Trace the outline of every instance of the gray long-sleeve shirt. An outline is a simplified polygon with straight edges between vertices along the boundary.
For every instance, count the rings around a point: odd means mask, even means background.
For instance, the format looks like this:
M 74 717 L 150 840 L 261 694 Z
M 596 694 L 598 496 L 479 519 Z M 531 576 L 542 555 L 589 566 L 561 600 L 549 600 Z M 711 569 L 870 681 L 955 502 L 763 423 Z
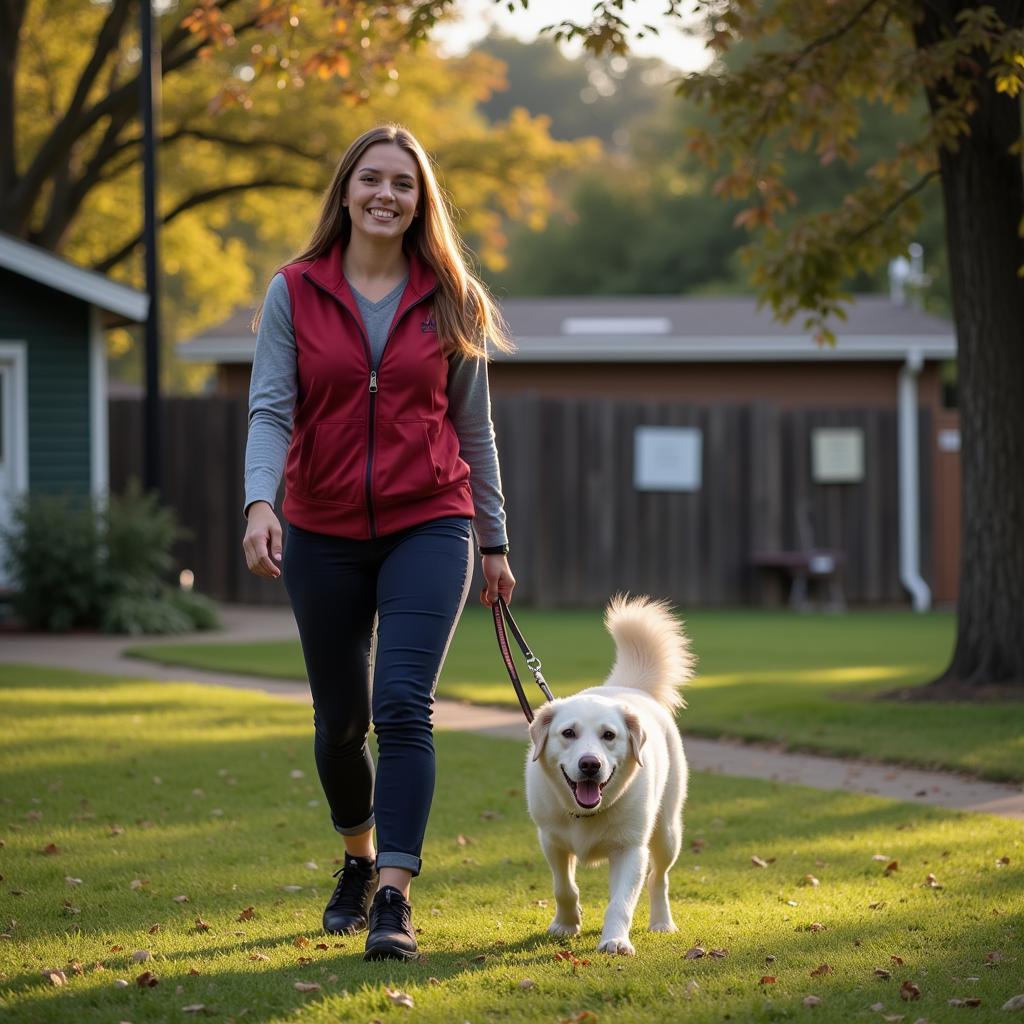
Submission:
M 245 510 L 254 501 L 263 500 L 273 505 L 282 474 L 293 429 L 293 412 L 297 397 L 297 354 L 288 287 L 283 274 L 274 276 L 267 292 L 258 334 L 249 394 L 249 426 L 245 466 Z M 474 528 L 479 545 L 488 547 L 507 543 L 504 506 L 491 416 L 486 360 L 455 356 L 450 357 L 447 388 L 448 414 L 460 441 L 460 454 L 470 467 L 470 483 L 475 509 Z M 383 342 L 402 291 L 397 290 L 376 304 L 355 293 L 370 339 L 375 363 L 379 360 Z

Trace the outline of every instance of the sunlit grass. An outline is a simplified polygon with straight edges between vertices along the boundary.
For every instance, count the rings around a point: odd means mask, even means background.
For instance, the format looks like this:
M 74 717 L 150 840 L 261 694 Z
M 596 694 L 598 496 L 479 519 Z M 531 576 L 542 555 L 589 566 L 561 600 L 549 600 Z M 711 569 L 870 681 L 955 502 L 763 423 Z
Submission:
M 643 902 L 634 927 L 635 960 L 595 954 L 606 890 L 606 868 L 580 873 L 585 931 L 570 943 L 548 939 L 550 880 L 523 804 L 521 743 L 440 733 L 439 778 L 422 873 L 412 892 L 425 961 L 411 965 L 363 963 L 362 940 L 322 936 L 318 925 L 341 844 L 330 827 L 312 763 L 310 710 L 302 705 L 225 690 L 0 667 L 0 713 L 6 726 L 0 752 L 0 875 L 0 1016 L 10 1024 L 181 1021 L 207 1017 L 224 1022 L 457 1021 L 559 1022 L 587 1009 L 603 1024 L 683 1019 L 696 1022 L 789 1020 L 813 1013 L 801 1005 L 807 994 L 822 998 L 813 1020 L 877 1022 L 874 1003 L 913 1019 L 1005 1021 L 1000 1005 L 1023 988 L 1020 970 L 1024 844 L 1019 823 L 778 784 L 698 775 L 692 779 L 684 852 L 673 872 L 672 903 L 678 935 L 649 934 Z M 725 959 L 685 960 L 686 950 L 695 944 L 729 950 Z M 413 996 L 412 1013 L 390 1003 L 384 984 Z M 898 987 L 908 979 L 921 989 L 920 1001 L 901 1003 Z M 56 988 L 42 977 L 43 968 L 63 968 L 68 983 Z M 160 979 L 157 988 L 140 989 L 134 981 L 147 968 Z M 974 1011 L 948 1008 L 951 998 L 981 998 Z M 553 954 L 568 947 L 588 963 L 574 967 Z M 322 986 L 306 995 L 295 990 L 297 980 Z M 146 964 L 130 959 L 141 948 L 153 954 Z M 834 973 L 810 976 L 824 962 Z M 925 887 L 928 872 L 942 888 Z
M 908 704 L 878 699 L 885 692 L 926 682 L 942 672 L 952 648 L 955 622 L 950 614 L 917 615 L 907 612 L 857 612 L 844 615 L 794 615 L 786 612 L 694 612 L 685 618 L 699 662 L 697 679 L 688 692 L 688 709 L 679 717 L 682 730 L 695 734 L 776 743 L 791 748 L 963 771 L 995 779 L 1024 780 L 1024 705 Z M 603 680 L 614 654 L 598 611 L 541 611 L 526 609 L 515 612 L 532 647 L 543 660 L 545 674 L 555 694 L 561 697 Z M 517 706 L 497 652 L 490 618 L 484 610 L 469 607 L 456 635 L 438 690 L 441 696 L 478 703 Z M 304 680 L 304 667 L 297 642 L 239 645 L 203 644 L 146 646 L 137 653 L 171 664 Z

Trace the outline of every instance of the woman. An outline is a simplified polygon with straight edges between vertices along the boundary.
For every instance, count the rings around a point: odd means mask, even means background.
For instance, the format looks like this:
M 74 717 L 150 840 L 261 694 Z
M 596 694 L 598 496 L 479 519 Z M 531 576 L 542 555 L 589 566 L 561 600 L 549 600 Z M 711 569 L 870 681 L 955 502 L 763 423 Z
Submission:
M 425 151 L 408 130 L 389 124 L 364 133 L 344 153 L 325 196 L 320 218 L 308 247 L 273 278 L 255 322 L 258 332 L 251 384 L 243 550 L 249 570 L 267 578 L 283 577 L 299 630 L 314 706 L 316 764 L 334 824 L 347 850 L 337 886 L 324 912 L 324 929 L 335 934 L 368 929 L 365 959 L 410 958 L 418 953 L 411 922 L 410 883 L 421 869 L 421 848 L 434 785 L 431 707 L 437 679 L 472 578 L 471 522 L 482 558 L 484 604 L 511 597 L 515 582 L 508 563 L 503 501 L 489 405 L 484 342 L 510 347 L 503 324 L 483 285 L 467 270 L 458 237 Z M 272 507 L 283 468 L 287 533 L 282 563 L 282 529 Z M 371 718 L 377 738 L 377 773 L 365 742 Z M 375 640 L 372 688 L 369 676 L 371 639 Z

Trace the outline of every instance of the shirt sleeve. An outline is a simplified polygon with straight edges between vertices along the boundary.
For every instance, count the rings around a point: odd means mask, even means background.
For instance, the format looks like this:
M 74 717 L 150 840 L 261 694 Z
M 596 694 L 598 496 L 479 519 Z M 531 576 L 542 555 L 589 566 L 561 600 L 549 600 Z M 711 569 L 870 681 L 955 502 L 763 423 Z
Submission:
M 297 394 L 297 355 L 289 291 L 284 276 L 278 273 L 272 280 L 267 291 L 257 337 L 249 394 L 248 434 L 245 461 L 245 488 L 244 511 L 255 501 L 262 500 L 274 504 L 284 467 L 293 427 L 293 415 Z
M 491 414 L 486 359 L 455 355 L 450 358 L 447 391 L 449 405 L 448 413 L 460 441 L 460 454 L 470 467 L 470 482 L 475 510 L 474 528 L 479 546 L 487 547 L 507 544 L 506 521 L 499 466 Z

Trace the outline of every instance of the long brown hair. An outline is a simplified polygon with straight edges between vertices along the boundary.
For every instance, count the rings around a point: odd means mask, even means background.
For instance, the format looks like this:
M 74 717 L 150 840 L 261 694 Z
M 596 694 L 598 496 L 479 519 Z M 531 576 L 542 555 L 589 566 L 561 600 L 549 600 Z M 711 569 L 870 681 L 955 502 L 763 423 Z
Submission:
M 353 171 L 368 148 L 379 143 L 394 144 L 409 154 L 417 164 L 420 180 L 420 216 L 415 218 L 403 237 L 403 245 L 407 253 L 415 253 L 437 273 L 439 288 L 433 305 L 438 334 L 447 353 L 457 353 L 470 357 L 484 356 L 488 345 L 509 352 L 513 347 L 506 324 L 486 286 L 467 268 L 467 250 L 456 230 L 448 200 L 438 184 L 431 160 L 416 138 L 404 127 L 392 123 L 378 126 L 365 132 L 352 142 L 341 159 L 323 198 L 319 219 L 308 245 L 285 265 L 318 259 L 336 244 L 346 247 L 351 234 L 351 214 L 343 203 Z M 262 302 L 253 319 L 252 328 L 257 330 L 262 313 Z

